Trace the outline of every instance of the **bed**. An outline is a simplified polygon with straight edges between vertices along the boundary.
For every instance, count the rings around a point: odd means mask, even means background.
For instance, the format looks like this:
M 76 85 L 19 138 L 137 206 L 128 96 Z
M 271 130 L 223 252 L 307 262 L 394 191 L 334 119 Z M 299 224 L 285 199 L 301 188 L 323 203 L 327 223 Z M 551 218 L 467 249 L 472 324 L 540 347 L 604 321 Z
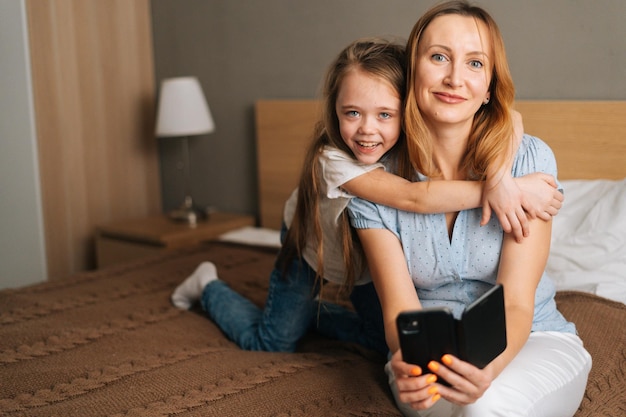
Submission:
M 246 228 L 191 249 L 180 250 L 25 288 L 0 291 L 0 416 L 400 416 L 389 393 L 382 367 L 385 358 L 362 347 L 327 339 L 313 333 L 305 336 L 296 353 L 249 352 L 238 349 L 197 309 L 182 312 L 168 302 L 172 290 L 204 260 L 216 262 L 221 279 L 259 305 L 264 304 L 269 272 L 274 260 L 283 203 L 296 182 L 301 159 L 319 108 L 315 100 L 261 100 L 255 105 L 259 183 L 259 228 Z M 559 308 L 568 319 L 574 321 L 594 361 L 588 386 L 577 417 L 626 415 L 626 247 L 623 240 L 626 235 L 626 102 L 547 102 L 519 101 L 516 106 L 524 116 L 525 131 L 545 139 L 555 151 L 566 195 L 565 207 L 555 219 L 550 266 L 559 288 L 557 299 Z

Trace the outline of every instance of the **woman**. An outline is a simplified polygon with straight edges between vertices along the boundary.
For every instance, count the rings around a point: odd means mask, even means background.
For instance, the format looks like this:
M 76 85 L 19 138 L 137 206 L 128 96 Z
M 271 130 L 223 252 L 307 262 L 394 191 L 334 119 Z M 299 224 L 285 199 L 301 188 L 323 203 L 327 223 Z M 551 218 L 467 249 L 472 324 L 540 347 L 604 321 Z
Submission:
M 550 244 L 551 221 L 530 219 L 530 235 L 519 243 L 509 234 L 505 234 L 496 218 L 480 227 L 480 210 L 473 209 L 443 214 L 423 214 L 409 213 L 354 198 L 348 206 L 353 227 L 357 228 L 383 310 L 386 340 L 392 355 L 386 368 L 397 403 L 405 415 L 428 416 L 572 416 L 581 401 L 592 360 L 577 335 L 573 324 L 566 321 L 556 308 L 553 285 L 544 272 Z M 504 164 L 510 151 L 511 117 L 514 89 L 499 28 L 487 12 L 464 1 L 452 1 L 431 8 L 415 25 L 408 41 L 408 92 L 405 110 L 407 143 L 418 181 L 482 179 L 489 164 Z M 399 312 L 435 306 L 447 306 L 458 318 L 464 308 L 496 284 L 503 284 L 505 291 L 507 349 L 482 370 L 449 354 L 429 364 L 429 371 L 402 361 L 395 321 Z M 515 158 L 512 171 L 515 178 L 538 170 L 556 176 L 556 163 L 550 148 L 539 139 L 525 135 Z M 438 383 L 436 379 L 445 379 L 451 386 Z

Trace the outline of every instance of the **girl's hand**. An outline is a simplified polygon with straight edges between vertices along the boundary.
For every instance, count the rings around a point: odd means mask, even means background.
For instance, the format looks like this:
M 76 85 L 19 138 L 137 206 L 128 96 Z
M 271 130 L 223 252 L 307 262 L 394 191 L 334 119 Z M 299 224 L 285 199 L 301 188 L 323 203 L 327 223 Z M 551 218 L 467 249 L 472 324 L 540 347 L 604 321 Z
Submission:
M 512 233 L 518 243 L 529 234 L 529 222 L 524 209 L 524 195 L 511 176 L 511 170 L 515 156 L 522 141 L 524 127 L 521 114 L 513 109 L 511 113 L 513 128 L 513 135 L 511 139 L 511 152 L 507 164 L 494 172 L 488 173 L 484 188 L 482 205 L 483 209 L 481 225 L 485 225 L 491 219 L 492 209 L 496 214 L 505 233 Z
M 437 384 L 440 395 L 448 401 L 458 405 L 463 406 L 476 402 L 485 392 L 489 387 L 494 377 L 490 371 L 490 366 L 480 369 L 467 362 L 461 360 L 452 355 L 447 354 L 442 357 L 441 362 L 431 361 L 428 366 L 431 371 L 449 383 L 451 387 Z
M 483 198 L 483 207 L 481 225 L 487 224 L 491 217 L 492 210 L 495 212 L 505 233 L 512 233 L 515 238 L 518 242 L 529 234 L 529 221 L 523 207 L 524 195 L 518 185 L 513 179 L 509 172 L 502 175 L 496 180 L 487 179 L 484 187 Z
M 522 177 L 514 178 L 505 174 L 496 185 L 490 185 L 489 181 L 486 182 L 483 198 L 483 213 L 481 225 L 485 224 L 490 220 L 492 209 L 496 214 L 505 232 L 513 234 L 518 243 L 529 234 L 529 219 L 540 218 L 546 222 L 556 215 L 561 208 L 564 200 L 564 195 L 558 190 L 556 182 L 552 175 L 537 172 Z
M 399 350 L 393 354 L 391 361 L 391 369 L 395 376 L 396 384 L 398 391 L 398 396 L 400 401 L 408 404 L 414 409 L 421 410 L 429 408 L 442 397 L 438 392 L 439 388 L 435 383 L 437 379 L 436 375 L 427 373 L 418 366 L 407 363 L 402 360 L 401 351 Z
M 552 175 L 541 173 L 533 173 L 523 177 L 515 178 L 515 181 L 523 193 L 524 198 L 522 204 L 526 212 L 530 218 L 539 218 L 546 221 L 550 220 L 552 216 L 555 216 L 561 208 L 564 198 L 563 194 L 557 189 L 556 181 Z

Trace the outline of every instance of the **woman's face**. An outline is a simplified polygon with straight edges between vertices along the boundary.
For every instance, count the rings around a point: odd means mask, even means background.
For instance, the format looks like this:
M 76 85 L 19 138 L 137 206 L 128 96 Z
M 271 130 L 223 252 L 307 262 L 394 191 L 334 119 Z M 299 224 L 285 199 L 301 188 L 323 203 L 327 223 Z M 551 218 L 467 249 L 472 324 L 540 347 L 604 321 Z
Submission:
M 460 125 L 469 129 L 474 115 L 489 96 L 489 86 L 491 78 L 492 56 L 490 35 L 484 23 L 473 18 L 453 14 L 440 16 L 432 20 L 423 32 L 417 48 L 417 66 L 414 92 L 419 108 L 425 119 L 431 126 Z
M 395 145 L 400 135 L 402 114 L 400 97 L 390 84 L 372 75 L 359 70 L 351 70 L 343 78 L 338 94 L 336 104 L 336 113 L 339 121 L 340 133 L 344 141 L 352 151 L 359 162 L 370 164 L 377 162 L 381 157 Z

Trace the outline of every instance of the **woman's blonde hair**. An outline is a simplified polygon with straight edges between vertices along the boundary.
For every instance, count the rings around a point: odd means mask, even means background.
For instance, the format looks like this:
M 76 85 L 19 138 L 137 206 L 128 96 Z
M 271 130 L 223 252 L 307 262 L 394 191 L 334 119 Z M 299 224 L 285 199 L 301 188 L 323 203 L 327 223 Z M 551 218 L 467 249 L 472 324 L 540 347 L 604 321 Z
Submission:
M 285 271 L 292 259 L 300 259 L 308 240 L 312 237 L 316 245 L 317 261 L 316 277 L 320 283 L 324 273 L 324 252 L 321 222 L 320 201 L 323 190 L 319 157 L 326 145 L 336 148 L 357 159 L 341 137 L 338 118 L 335 107 L 341 85 L 346 75 L 352 71 L 357 70 L 377 78 L 390 85 L 402 100 L 406 89 L 405 76 L 406 59 L 404 46 L 393 41 L 379 38 L 359 39 L 347 46 L 337 57 L 328 69 L 324 81 L 322 93 L 323 99 L 321 119 L 315 127 L 312 140 L 306 152 L 298 187 L 298 196 L 296 210 L 278 258 L 278 263 Z M 350 289 L 357 275 L 362 272 L 362 257 L 357 255 L 360 248 L 358 241 L 350 226 L 347 214 L 345 210 L 339 220 L 342 239 L 342 252 L 346 276 L 344 289 Z M 397 155 L 398 161 L 396 169 L 401 175 L 408 176 L 411 169 L 405 146 L 404 134 L 403 132 L 391 152 Z
M 515 92 L 514 86 L 508 65 L 504 43 L 500 30 L 491 16 L 482 8 L 470 5 L 467 1 L 455 0 L 436 5 L 427 11 L 414 25 L 407 44 L 407 57 L 408 61 L 407 80 L 408 90 L 405 107 L 405 127 L 408 151 L 414 168 L 428 177 L 435 177 L 441 173 L 432 159 L 433 149 L 432 138 L 418 107 L 415 91 L 419 82 L 416 78 L 417 54 L 423 32 L 434 19 L 440 16 L 453 14 L 469 17 L 484 23 L 490 36 L 492 56 L 492 76 L 489 88 L 490 100 L 476 112 L 468 143 L 468 149 L 461 166 L 466 170 L 469 179 L 485 180 L 488 166 L 501 167 L 506 161 L 511 149 L 513 130 L 511 115 Z

